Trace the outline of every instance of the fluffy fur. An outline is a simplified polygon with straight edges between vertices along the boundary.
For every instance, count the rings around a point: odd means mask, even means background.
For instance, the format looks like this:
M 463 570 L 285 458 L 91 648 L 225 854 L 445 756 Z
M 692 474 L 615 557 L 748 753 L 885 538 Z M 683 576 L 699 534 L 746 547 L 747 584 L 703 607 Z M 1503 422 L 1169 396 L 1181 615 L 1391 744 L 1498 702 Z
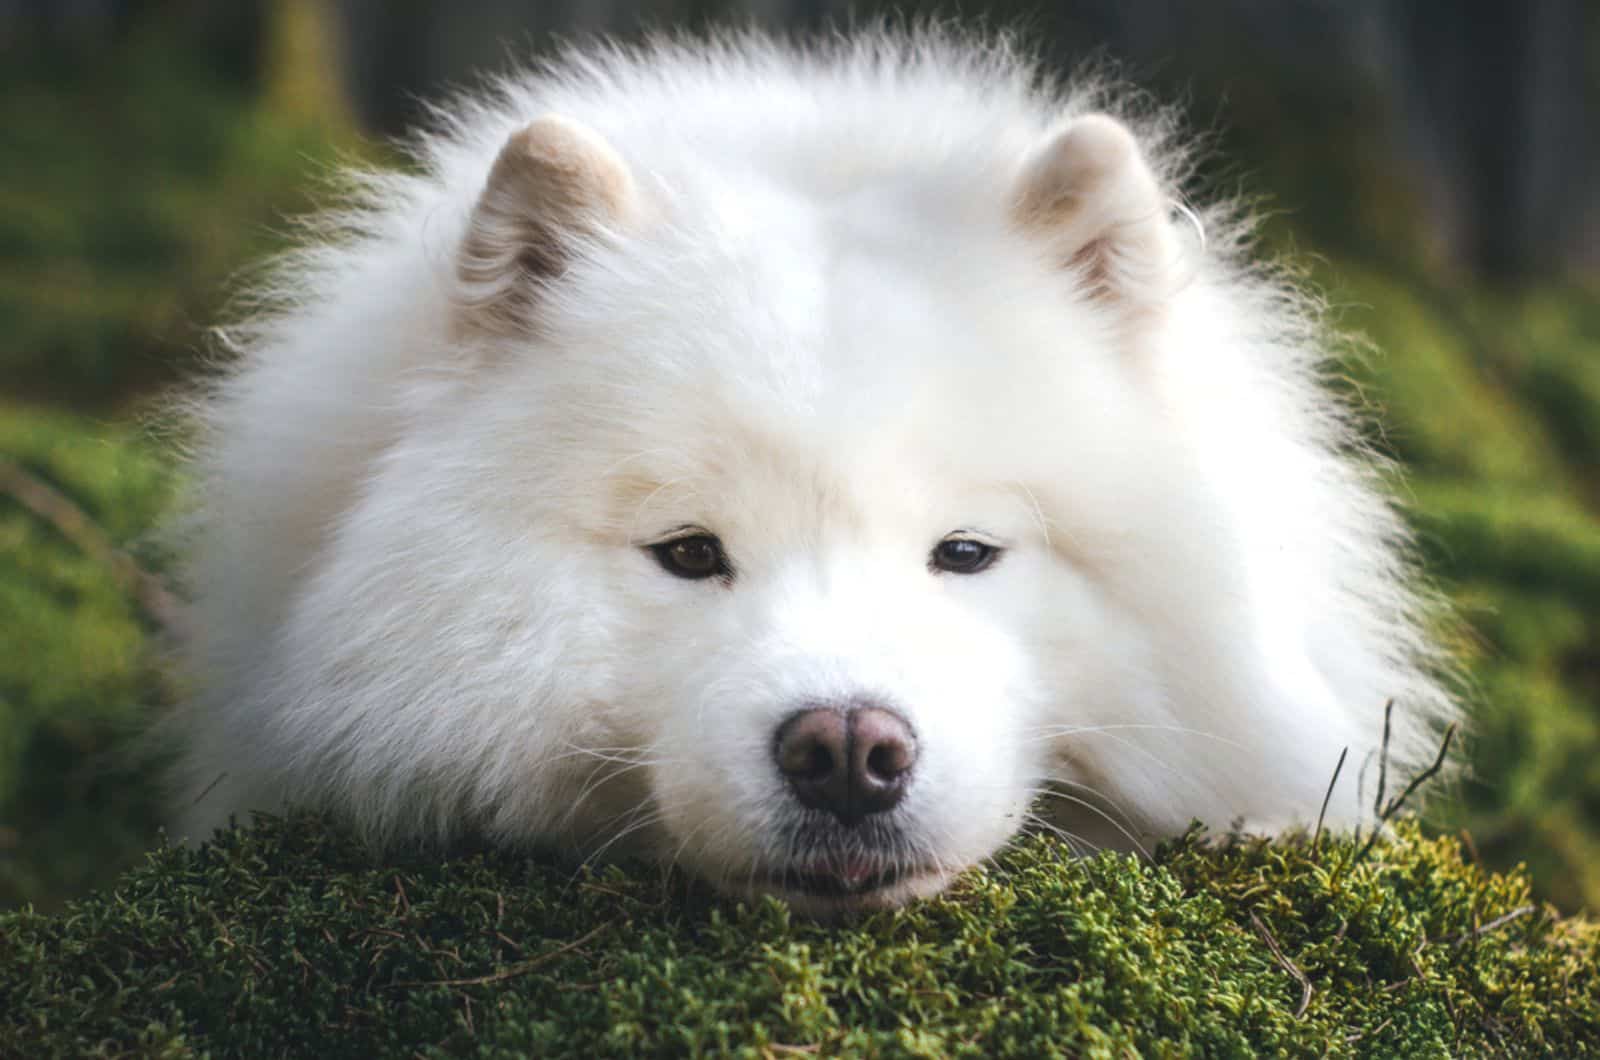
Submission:
M 1164 118 L 1123 112 L 1104 91 L 1056 87 L 1005 46 L 883 33 L 805 51 L 752 38 L 578 51 L 441 108 L 435 130 L 414 141 L 414 173 L 360 176 L 353 200 L 286 261 L 232 340 L 239 357 L 202 402 L 187 655 L 197 693 L 187 707 L 178 832 L 197 840 L 234 815 L 303 803 L 332 810 L 383 844 L 458 838 L 659 856 L 733 891 L 777 890 L 817 909 L 887 905 L 936 890 L 1034 818 L 1093 843 L 1131 847 L 1199 820 L 1274 828 L 1314 819 L 1342 747 L 1358 761 L 1379 745 L 1385 701 L 1397 700 L 1394 762 L 1426 758 L 1435 724 L 1454 715 L 1420 619 L 1401 526 L 1342 408 L 1318 380 L 1327 342 L 1293 286 L 1243 262 L 1247 225 L 1226 205 L 1198 211 L 1207 239 L 1174 210 L 1186 163 Z M 773 731 L 797 708 L 882 703 L 909 719 L 919 750 L 904 802 L 852 830 L 799 806 L 773 767 Z M 666 573 L 647 548 L 687 526 L 719 536 L 733 575 L 694 582 Z M 933 571 L 929 552 L 953 533 L 1003 548 L 980 574 Z M 1327 814 L 1338 825 L 1361 813 L 1350 769 Z M 848 883 L 824 895 L 785 883 L 797 873 L 833 873 Z

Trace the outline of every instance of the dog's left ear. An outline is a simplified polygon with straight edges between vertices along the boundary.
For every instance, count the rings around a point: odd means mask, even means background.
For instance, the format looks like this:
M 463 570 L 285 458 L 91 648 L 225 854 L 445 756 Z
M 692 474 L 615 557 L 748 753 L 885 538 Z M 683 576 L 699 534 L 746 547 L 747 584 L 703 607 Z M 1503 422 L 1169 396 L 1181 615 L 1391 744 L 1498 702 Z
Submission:
M 1091 296 L 1137 315 L 1156 309 L 1175 288 L 1180 252 L 1163 191 L 1128 127 L 1104 114 L 1090 114 L 1075 118 L 1039 146 L 1024 162 L 1015 187 L 1012 219 L 1024 230 L 1044 239 L 1062 264 L 1074 272 Z

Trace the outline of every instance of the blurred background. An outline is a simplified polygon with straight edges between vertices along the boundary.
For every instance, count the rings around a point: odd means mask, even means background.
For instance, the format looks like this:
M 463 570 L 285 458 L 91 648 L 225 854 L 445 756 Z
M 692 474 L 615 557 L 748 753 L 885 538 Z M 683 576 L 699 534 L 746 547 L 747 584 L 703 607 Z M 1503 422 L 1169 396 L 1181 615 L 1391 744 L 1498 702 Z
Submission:
M 714 25 L 734 18 L 803 33 L 887 13 L 934 13 L 965 24 L 1017 27 L 1063 70 L 1094 61 L 1183 109 L 1215 148 L 1192 190 L 1255 195 L 1267 217 L 1263 249 L 1305 262 L 1340 324 L 1381 350 L 1350 356 L 1342 375 L 1385 414 L 1380 445 L 1410 467 L 1408 500 L 1426 560 L 1471 627 L 1458 638 L 1481 704 L 1460 804 L 1434 816 L 1491 867 L 1530 862 L 1543 895 L 1570 911 L 1600 912 L 1600 178 L 1600 4 L 1571 0 L 1211 0 L 1055 0 L 1041 3 L 897 4 L 810 0 L 0 0 L 0 908 L 28 901 L 47 909 L 112 877 L 154 842 L 159 802 L 150 762 L 136 753 L 140 728 L 173 697 L 158 651 L 168 563 L 148 534 L 175 496 L 175 470 L 151 417 L 162 392 L 201 367 L 206 333 L 250 266 L 286 241 L 286 219 L 313 207 L 316 190 L 339 160 L 392 164 L 390 141 L 419 117 L 419 103 L 574 35 Z

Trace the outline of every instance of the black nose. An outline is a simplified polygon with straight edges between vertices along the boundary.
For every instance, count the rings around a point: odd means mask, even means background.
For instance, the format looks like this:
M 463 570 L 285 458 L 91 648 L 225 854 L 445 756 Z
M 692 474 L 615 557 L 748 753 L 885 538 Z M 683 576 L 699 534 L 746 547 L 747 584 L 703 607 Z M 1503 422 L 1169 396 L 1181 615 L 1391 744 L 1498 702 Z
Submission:
M 895 711 L 876 706 L 841 710 L 823 707 L 803 710 L 786 719 L 776 732 L 775 755 L 778 768 L 804 806 L 832 813 L 845 825 L 855 824 L 868 815 L 892 810 L 901 800 L 917 756 L 916 741 L 908 721 Z

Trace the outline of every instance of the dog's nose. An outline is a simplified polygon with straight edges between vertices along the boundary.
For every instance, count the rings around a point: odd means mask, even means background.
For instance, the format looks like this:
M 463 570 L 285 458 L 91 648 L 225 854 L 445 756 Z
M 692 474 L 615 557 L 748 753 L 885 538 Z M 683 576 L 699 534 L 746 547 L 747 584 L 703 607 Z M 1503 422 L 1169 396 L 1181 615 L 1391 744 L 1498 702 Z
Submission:
M 909 723 L 898 712 L 871 705 L 843 711 L 827 707 L 809 708 L 792 715 L 778 729 L 775 747 L 777 766 L 803 805 L 831 813 L 847 826 L 859 823 L 865 816 L 893 809 L 902 798 L 917 755 L 917 744 Z

